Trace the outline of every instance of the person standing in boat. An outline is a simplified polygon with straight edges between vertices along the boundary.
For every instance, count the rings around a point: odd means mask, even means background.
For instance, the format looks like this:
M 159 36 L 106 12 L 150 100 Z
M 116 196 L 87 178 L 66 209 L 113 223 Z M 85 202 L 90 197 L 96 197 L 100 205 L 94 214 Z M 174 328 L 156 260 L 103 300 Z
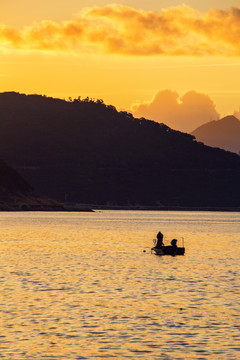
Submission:
M 155 247 L 159 249 L 163 247 L 164 246 L 163 239 L 163 234 L 159 231 L 157 235 L 157 243 Z

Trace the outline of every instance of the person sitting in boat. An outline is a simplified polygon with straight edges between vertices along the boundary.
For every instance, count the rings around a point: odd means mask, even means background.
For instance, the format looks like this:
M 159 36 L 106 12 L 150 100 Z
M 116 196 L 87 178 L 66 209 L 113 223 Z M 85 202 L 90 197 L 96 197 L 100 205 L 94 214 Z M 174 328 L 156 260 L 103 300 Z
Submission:
M 177 239 L 173 239 L 172 241 L 171 239 L 171 244 L 174 249 L 177 249 Z
M 160 232 L 158 232 L 157 237 L 157 243 L 155 247 L 159 249 L 163 247 L 164 246 L 163 239 L 163 234 Z

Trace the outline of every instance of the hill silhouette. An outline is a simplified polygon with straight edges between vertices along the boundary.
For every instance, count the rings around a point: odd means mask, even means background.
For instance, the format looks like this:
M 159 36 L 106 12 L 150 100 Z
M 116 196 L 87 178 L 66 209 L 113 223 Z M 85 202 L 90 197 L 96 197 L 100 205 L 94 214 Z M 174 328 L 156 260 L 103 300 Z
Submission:
M 163 124 L 141 118 L 137 119 L 127 112 L 118 112 L 113 106 L 104 104 L 102 100 L 78 99 L 67 101 L 36 95 L 27 95 L 15 93 L 0 93 L 0 155 L 19 171 L 38 192 L 58 199 L 81 203 L 112 204 L 125 205 L 129 204 L 152 205 L 162 204 L 166 206 L 238 206 L 240 201 L 239 185 L 240 179 L 240 156 L 218 149 L 213 149 L 195 141 L 194 136 L 176 131 Z
M 191 135 L 194 135 L 198 141 L 202 141 L 205 144 L 214 147 L 218 147 L 233 152 L 240 153 L 240 121 L 236 117 L 232 116 L 227 116 L 219 120 L 208 122 L 202 125 L 193 131 Z
M 0 210 L 6 210 L 11 208 L 11 204 L 17 203 L 22 197 L 27 196 L 31 193 L 32 189 L 30 185 L 12 168 L 5 163 L 4 161 L 0 160 Z M 9 208 L 8 206 L 9 203 Z
M 58 202 L 52 199 L 46 198 L 38 195 L 34 192 L 32 187 L 28 184 L 18 172 L 8 165 L 2 160 L 0 160 L 0 211 L 21 210 L 58 210 L 63 209 L 63 206 Z

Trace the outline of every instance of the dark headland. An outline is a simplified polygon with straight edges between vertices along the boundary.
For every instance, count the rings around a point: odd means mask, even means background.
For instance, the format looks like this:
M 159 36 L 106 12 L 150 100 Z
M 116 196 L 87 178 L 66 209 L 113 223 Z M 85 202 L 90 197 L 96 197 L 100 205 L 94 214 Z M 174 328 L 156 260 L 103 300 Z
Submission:
M 113 106 L 104 104 L 102 100 L 78 99 L 68 101 L 37 95 L 27 95 L 15 93 L 0 93 L 0 155 L 5 165 L 14 172 L 16 183 L 11 189 L 4 185 L 4 171 L 0 172 L 1 182 L 1 199 L 9 195 L 16 203 L 17 194 L 37 200 L 35 194 L 41 194 L 37 201 L 54 202 L 52 209 L 56 209 L 67 203 L 72 210 L 84 209 L 83 204 L 91 204 L 92 208 L 178 210 L 182 209 L 211 210 L 240 210 L 240 157 L 236 154 L 216 148 L 212 148 L 196 141 L 194 136 L 174 130 L 165 125 L 142 118 L 136 119 L 129 113 L 116 110 Z

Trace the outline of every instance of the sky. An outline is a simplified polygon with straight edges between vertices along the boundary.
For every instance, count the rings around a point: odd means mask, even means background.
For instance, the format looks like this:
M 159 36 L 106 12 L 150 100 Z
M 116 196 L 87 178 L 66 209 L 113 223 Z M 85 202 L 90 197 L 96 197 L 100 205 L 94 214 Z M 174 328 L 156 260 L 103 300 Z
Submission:
M 131 111 L 137 116 L 143 116 L 161 122 L 179 130 L 189 132 L 205 122 L 238 112 L 240 107 L 240 50 L 239 46 L 240 28 L 240 0 L 191 0 L 187 1 L 161 0 L 129 0 L 114 2 L 103 0 L 0 0 L 0 92 L 13 91 L 29 94 L 33 93 L 62 98 L 90 97 L 96 99 L 103 99 L 106 104 L 111 104 L 120 109 Z

